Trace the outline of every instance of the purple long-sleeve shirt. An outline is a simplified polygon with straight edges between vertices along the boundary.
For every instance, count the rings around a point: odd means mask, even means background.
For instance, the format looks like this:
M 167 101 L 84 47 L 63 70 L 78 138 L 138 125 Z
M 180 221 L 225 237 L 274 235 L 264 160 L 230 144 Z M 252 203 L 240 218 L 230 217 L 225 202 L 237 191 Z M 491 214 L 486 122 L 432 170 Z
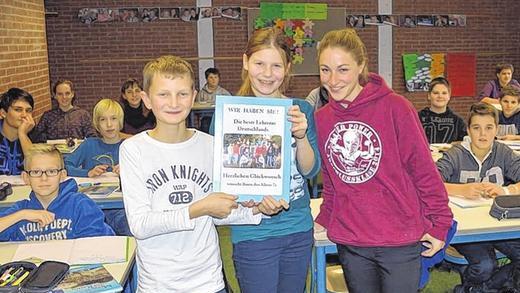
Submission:
M 501 87 L 499 81 L 496 79 L 488 81 L 480 93 L 478 97 L 478 101 L 486 97 L 497 99 L 500 97 L 501 93 Z M 520 84 L 517 80 L 513 79 L 509 82 L 508 86 L 512 86 L 518 88 L 520 91 Z

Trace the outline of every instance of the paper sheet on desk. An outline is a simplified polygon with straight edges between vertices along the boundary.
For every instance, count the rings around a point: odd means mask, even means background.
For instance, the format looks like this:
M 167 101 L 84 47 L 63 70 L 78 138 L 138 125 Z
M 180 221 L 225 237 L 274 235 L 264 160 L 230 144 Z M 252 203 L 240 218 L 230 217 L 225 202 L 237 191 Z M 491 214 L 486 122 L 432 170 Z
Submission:
M 14 186 L 17 186 L 26 185 L 20 175 L 0 175 L 0 182 L 7 182 Z
M 70 178 L 74 178 L 78 185 L 81 184 L 86 184 L 107 183 L 119 183 L 119 179 L 118 175 L 112 172 L 106 172 L 108 173 L 104 173 L 101 175 L 93 178 L 85 177 L 68 177 Z
M 488 199 L 483 198 L 473 199 L 468 199 L 463 197 L 452 195 L 449 196 L 449 201 L 458 206 L 464 208 L 469 208 L 485 206 L 491 206 L 493 202 L 493 199 L 488 198 Z
M 512 140 L 514 141 L 508 140 L 497 140 L 497 141 L 507 145 L 508 146 L 515 151 L 520 151 L 520 141 Z
M 31 242 L 19 244 L 12 261 L 18 261 L 31 258 L 37 258 L 45 260 L 53 260 L 65 262 L 71 265 L 84 264 L 113 263 L 123 262 L 127 260 L 127 248 L 128 237 L 122 236 L 103 236 L 99 237 L 80 238 L 71 240 L 45 241 L 41 242 Z

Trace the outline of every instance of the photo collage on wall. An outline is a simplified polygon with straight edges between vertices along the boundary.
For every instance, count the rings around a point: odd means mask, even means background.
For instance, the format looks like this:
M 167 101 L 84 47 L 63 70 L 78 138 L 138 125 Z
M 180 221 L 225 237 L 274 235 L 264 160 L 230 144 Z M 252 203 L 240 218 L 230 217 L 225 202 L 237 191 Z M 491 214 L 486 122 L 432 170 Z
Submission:
M 458 14 L 436 15 L 352 15 L 347 15 L 346 20 L 347 27 L 360 28 L 367 26 L 377 26 L 384 25 L 397 26 L 409 28 L 413 28 L 418 26 L 441 27 L 466 27 L 466 16 Z
M 181 20 L 187 22 L 197 21 L 200 19 L 217 18 L 242 19 L 242 8 L 235 6 L 228 6 L 224 7 L 148 7 L 110 8 L 83 8 L 79 10 L 78 17 L 81 23 L 87 24 L 111 22 L 128 22 L 132 23 L 139 22 L 149 22 L 162 21 Z

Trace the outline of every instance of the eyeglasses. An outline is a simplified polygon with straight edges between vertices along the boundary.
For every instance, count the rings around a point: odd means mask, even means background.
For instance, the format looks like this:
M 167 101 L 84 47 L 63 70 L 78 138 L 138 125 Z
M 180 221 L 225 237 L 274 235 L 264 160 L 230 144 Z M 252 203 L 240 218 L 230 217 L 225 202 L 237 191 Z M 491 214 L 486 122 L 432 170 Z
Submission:
M 47 177 L 53 177 L 58 175 L 61 170 L 62 172 L 63 168 L 59 168 L 61 169 L 57 169 L 39 170 L 26 170 L 26 172 L 29 176 L 34 178 L 43 176 L 44 172 Z

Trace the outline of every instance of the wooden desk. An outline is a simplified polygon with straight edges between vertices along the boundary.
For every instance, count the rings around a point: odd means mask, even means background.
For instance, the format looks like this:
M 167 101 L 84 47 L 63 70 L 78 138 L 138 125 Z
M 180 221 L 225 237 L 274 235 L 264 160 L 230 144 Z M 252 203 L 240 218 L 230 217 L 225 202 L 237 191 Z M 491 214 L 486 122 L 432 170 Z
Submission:
M 189 115 L 189 127 L 199 128 L 197 127 L 200 125 L 196 125 L 195 116 L 197 115 L 202 116 L 207 115 L 211 115 L 214 113 L 215 109 L 215 104 L 207 103 L 201 103 L 195 102 L 193 106 Z
M 129 237 L 128 245 L 128 250 L 129 254 L 126 262 L 109 264 L 104 264 L 104 266 L 113 277 L 120 283 L 123 288 L 126 283 L 131 271 L 133 275 L 133 280 L 137 280 L 136 270 L 134 269 L 135 263 L 136 240 L 132 237 Z M 8 242 L 4 243 L 0 243 L 0 263 L 6 263 L 11 261 L 15 253 L 19 243 L 15 242 Z
M 0 212 L 12 206 L 16 202 L 24 199 L 28 199 L 30 194 L 31 190 L 30 186 L 25 185 L 23 186 L 13 186 L 13 194 L 9 195 L 4 201 L 0 201 Z M 123 196 L 121 192 L 115 192 L 104 198 L 93 198 L 94 202 L 102 209 L 109 209 L 124 208 L 123 200 Z
M 462 243 L 486 241 L 512 239 L 520 238 L 520 219 L 511 219 L 499 221 L 489 215 L 489 209 L 491 208 L 486 206 L 482 207 L 468 208 L 464 209 L 450 203 L 450 207 L 458 224 L 458 229 L 451 243 Z M 315 292 L 315 286 L 318 293 L 326 293 L 326 254 L 333 254 L 337 253 L 337 246 L 327 238 L 326 232 L 314 234 L 315 244 L 313 250 L 313 257 L 311 263 L 311 292 Z M 311 210 L 314 219 L 318 215 L 320 206 L 322 202 L 322 198 L 311 199 Z

